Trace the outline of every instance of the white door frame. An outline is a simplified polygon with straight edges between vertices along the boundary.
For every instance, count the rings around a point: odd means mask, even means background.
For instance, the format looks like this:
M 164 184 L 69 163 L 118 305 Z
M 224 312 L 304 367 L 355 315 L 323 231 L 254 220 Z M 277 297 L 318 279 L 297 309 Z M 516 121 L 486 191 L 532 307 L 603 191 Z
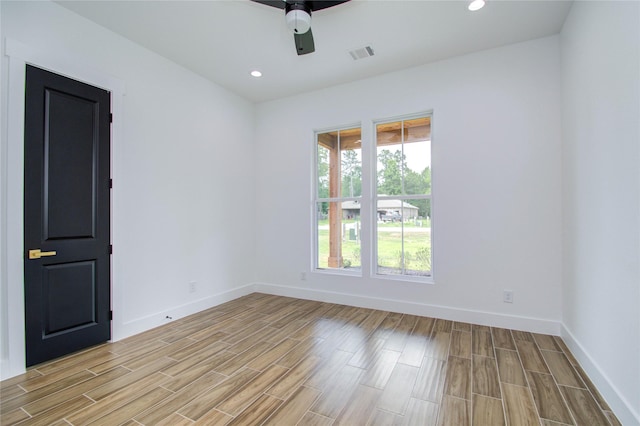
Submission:
M 24 263 L 23 231 L 24 157 L 25 68 L 29 64 L 111 91 L 111 109 L 114 117 L 111 130 L 111 178 L 116 178 L 114 164 L 118 163 L 119 148 L 123 132 L 123 106 L 126 86 L 123 81 L 85 63 L 76 56 L 64 51 L 42 51 L 11 39 L 6 39 L 4 52 L 8 63 L 8 74 L 6 78 L 6 109 L 3 113 L 7 129 L 1 134 L 0 161 L 2 168 L 0 176 L 0 224 L 1 242 L 0 265 L 3 271 L 0 275 L 0 287 L 1 333 L 4 339 L 0 354 L 0 381 L 25 372 Z M 115 320 L 122 304 L 121 290 L 118 286 L 117 268 L 114 268 L 115 257 L 111 259 L 111 306 L 114 313 L 112 324 L 112 340 L 116 339 L 119 333 L 121 322 Z M 111 200 L 111 241 L 114 245 L 114 207 L 117 201 L 116 192 L 112 189 Z

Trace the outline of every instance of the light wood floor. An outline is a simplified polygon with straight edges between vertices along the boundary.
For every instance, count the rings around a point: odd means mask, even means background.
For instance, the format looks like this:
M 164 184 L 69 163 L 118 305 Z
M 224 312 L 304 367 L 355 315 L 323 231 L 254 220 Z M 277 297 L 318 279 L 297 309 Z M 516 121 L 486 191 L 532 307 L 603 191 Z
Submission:
M 436 319 L 255 293 L 119 342 L 106 344 L 30 369 L 26 374 L 1 382 L 1 425 L 94 425 L 182 425 L 199 424 L 222 425 L 435 425 L 620 425 L 560 338 Z

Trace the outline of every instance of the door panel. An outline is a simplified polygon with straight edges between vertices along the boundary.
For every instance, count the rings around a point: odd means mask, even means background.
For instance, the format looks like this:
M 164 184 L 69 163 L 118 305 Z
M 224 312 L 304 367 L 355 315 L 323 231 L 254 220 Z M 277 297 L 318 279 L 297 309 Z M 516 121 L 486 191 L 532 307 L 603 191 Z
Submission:
M 27 367 L 106 341 L 110 339 L 110 175 L 110 95 L 107 91 L 27 65 L 26 76 L 25 120 L 25 195 L 24 200 L 25 284 L 25 314 Z M 41 255 L 30 255 L 29 250 L 40 249 Z

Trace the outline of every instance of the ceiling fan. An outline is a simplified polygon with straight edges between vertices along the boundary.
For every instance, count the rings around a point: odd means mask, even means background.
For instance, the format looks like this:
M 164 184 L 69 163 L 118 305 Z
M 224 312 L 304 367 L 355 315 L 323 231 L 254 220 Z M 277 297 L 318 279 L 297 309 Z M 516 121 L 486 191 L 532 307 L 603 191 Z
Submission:
M 350 0 L 325 0 L 321 1 L 315 0 L 251 0 L 251 1 L 284 10 L 287 25 L 294 35 L 295 46 L 298 55 L 304 55 L 315 51 L 315 47 L 311 27 L 311 12 L 320 10 L 335 6 Z

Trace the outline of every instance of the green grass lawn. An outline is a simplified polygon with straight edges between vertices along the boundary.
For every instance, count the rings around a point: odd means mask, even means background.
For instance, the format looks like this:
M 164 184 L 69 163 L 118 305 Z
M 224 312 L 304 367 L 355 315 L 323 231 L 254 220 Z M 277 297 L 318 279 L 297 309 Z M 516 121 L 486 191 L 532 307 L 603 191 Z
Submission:
M 402 256 L 402 233 L 398 231 L 391 231 L 379 230 L 378 235 L 378 266 L 390 270 L 397 270 L 396 273 L 401 273 L 403 259 L 405 272 L 415 275 L 430 275 L 431 263 L 430 231 L 417 231 L 415 224 L 405 223 L 404 230 L 404 260 Z M 349 240 L 348 237 L 342 241 L 342 254 L 345 268 L 361 268 L 360 241 Z M 329 255 L 329 229 L 320 229 L 318 233 L 319 255 L 318 263 L 320 268 L 328 268 L 327 259 Z M 400 228 L 400 223 L 393 224 L 379 224 L 379 228 L 386 227 Z

